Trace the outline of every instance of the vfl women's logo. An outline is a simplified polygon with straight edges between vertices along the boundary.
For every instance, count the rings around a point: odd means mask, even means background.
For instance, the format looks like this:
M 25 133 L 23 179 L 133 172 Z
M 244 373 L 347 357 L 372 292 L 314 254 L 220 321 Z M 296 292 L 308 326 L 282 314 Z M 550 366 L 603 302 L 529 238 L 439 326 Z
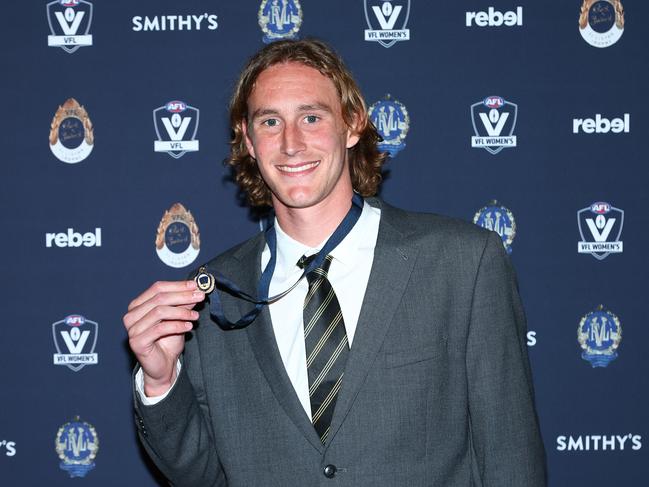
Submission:
M 180 203 L 175 203 L 170 209 L 165 212 L 158 228 L 155 243 L 157 253 L 160 259 L 166 264 L 171 267 L 180 268 L 184 267 L 192 263 L 198 255 L 200 250 L 200 237 L 198 227 L 191 213 Z
M 579 31 L 585 41 L 592 46 L 599 48 L 604 48 L 615 44 L 622 36 L 624 29 L 624 12 L 622 4 L 620 0 L 584 0 L 580 10 L 579 23 Z
M 578 243 L 578 253 L 586 253 L 590 254 L 598 260 L 602 260 L 612 253 L 623 253 L 623 243 L 620 239 L 624 220 L 624 211 L 620 209 L 613 207 L 607 202 L 595 202 L 589 206 L 578 211 L 577 215 L 579 232 L 582 240 Z
M 577 335 L 578 342 L 582 350 L 582 359 L 590 362 L 593 368 L 598 367 L 605 367 L 618 356 L 617 350 L 622 339 L 622 329 L 620 321 L 618 317 L 610 311 L 605 310 L 601 304 L 597 309 L 583 316 L 579 324 Z
M 496 232 L 502 239 L 504 247 L 509 255 L 512 251 L 512 244 L 516 234 L 516 223 L 513 215 L 511 211 L 494 200 L 487 205 L 476 212 L 473 219 L 473 223 L 486 229 Z
M 388 49 L 398 41 L 406 41 L 410 39 L 410 31 L 406 27 L 409 18 L 410 8 L 410 0 L 399 0 L 395 1 L 377 0 L 365 0 L 364 5 L 365 15 L 368 28 L 365 31 L 365 41 L 377 42 Z
M 54 343 L 57 351 L 53 357 L 54 365 L 65 365 L 73 371 L 76 372 L 82 369 L 85 365 L 98 363 L 98 354 L 94 353 L 97 341 L 98 333 L 98 324 L 85 318 L 83 315 L 70 315 L 64 319 L 52 324 L 52 330 Z
M 369 107 L 368 113 L 372 122 L 383 139 L 378 145 L 380 152 L 388 152 L 391 158 L 394 158 L 406 145 L 404 141 L 408 132 L 410 124 L 410 119 L 406 107 L 396 99 L 392 99 L 388 93 L 382 100 L 376 102 Z
M 92 152 L 94 145 L 94 138 L 93 127 L 86 110 L 73 98 L 69 98 L 63 105 L 59 107 L 53 119 L 49 136 L 49 142 L 51 151 L 57 158 L 63 162 L 73 164 L 83 161 Z
M 96 458 L 99 446 L 99 442 L 96 429 L 90 424 L 82 420 L 77 416 L 74 420 L 64 424 L 58 430 L 55 442 L 55 449 L 61 461 L 60 466 L 61 469 L 67 471 L 71 478 L 78 477 L 85 477 L 89 471 L 95 467 L 94 459 Z
M 89 33 L 92 20 L 93 6 L 89 1 L 81 0 L 56 0 L 47 4 L 47 17 L 51 35 L 48 36 L 48 46 L 53 47 L 60 47 L 68 53 L 74 53 L 79 47 L 92 45 L 92 35 Z M 78 32 L 84 33 L 79 36 Z
M 165 152 L 176 159 L 182 157 L 185 153 L 199 150 L 199 142 L 196 137 L 199 121 L 199 110 L 189 105 L 182 101 L 176 100 L 169 102 L 162 106 L 153 110 L 153 117 L 156 134 L 158 140 L 154 141 L 154 152 Z
M 269 43 L 281 39 L 294 39 L 299 31 L 302 21 L 302 11 L 299 0 L 263 0 L 260 5 L 258 15 L 258 22 L 264 34 L 263 43 Z
M 477 148 L 482 148 L 493 154 L 497 154 L 504 148 L 516 147 L 517 143 L 516 137 L 513 133 L 516 124 L 517 116 L 517 105 L 499 96 L 489 96 L 480 102 L 474 103 L 471 107 L 471 117 L 475 135 L 471 139 L 472 147 Z

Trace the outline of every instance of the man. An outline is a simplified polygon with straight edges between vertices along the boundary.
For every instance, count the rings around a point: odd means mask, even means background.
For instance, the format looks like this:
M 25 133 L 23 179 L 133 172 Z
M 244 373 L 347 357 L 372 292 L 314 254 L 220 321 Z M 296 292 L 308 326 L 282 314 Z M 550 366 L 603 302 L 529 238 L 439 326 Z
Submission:
M 206 265 L 207 272 L 222 273 L 250 295 L 264 294 L 264 278 L 270 297 L 298 285 L 263 309 L 249 326 L 231 329 L 226 322 L 247 314 L 253 306 L 220 285 L 208 296 L 198 290 L 194 281 L 158 282 L 133 301 L 124 319 L 131 347 L 141 366 L 136 375 L 136 414 L 141 441 L 159 468 L 175 485 L 280 486 L 538 486 L 545 485 L 544 455 L 534 410 L 532 385 L 525 343 L 525 321 L 513 273 L 498 236 L 470 224 L 437 216 L 404 212 L 375 199 L 361 200 L 377 191 L 383 157 L 376 150 L 377 137 L 358 88 L 342 61 L 321 41 L 279 41 L 263 48 L 243 69 L 230 106 L 234 136 L 230 159 L 237 181 L 253 205 L 272 204 L 276 217 L 274 228 L 226 252 Z

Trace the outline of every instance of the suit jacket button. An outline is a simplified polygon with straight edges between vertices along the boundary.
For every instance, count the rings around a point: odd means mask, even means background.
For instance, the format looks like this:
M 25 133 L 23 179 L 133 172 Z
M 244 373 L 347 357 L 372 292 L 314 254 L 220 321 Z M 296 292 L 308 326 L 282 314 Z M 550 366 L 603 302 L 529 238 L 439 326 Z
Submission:
M 325 466 L 323 470 L 323 472 L 324 476 L 331 479 L 335 476 L 337 469 L 335 465 L 334 465 L 328 464 L 330 465 Z

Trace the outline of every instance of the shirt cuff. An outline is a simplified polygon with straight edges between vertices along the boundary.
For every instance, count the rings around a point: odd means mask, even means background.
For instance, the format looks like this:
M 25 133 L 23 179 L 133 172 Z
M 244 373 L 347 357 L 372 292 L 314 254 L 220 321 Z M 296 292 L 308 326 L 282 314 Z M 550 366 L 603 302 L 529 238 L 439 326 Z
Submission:
M 157 396 L 149 397 L 145 395 L 144 388 L 143 370 L 140 368 L 137 372 L 135 378 L 135 386 L 140 399 L 143 405 L 147 406 L 151 406 L 156 404 L 164 400 L 174 387 L 177 380 L 180 374 L 181 368 L 182 367 L 180 359 L 178 359 L 176 365 L 176 378 L 171 386 L 164 394 Z

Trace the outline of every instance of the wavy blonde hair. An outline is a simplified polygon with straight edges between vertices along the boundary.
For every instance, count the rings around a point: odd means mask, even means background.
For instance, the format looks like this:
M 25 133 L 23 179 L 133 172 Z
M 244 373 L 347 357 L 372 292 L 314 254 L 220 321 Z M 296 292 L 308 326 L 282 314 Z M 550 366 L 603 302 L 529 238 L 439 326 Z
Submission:
M 244 124 L 248 115 L 248 99 L 261 72 L 274 65 L 289 62 L 297 62 L 313 68 L 332 81 L 340 98 L 342 109 L 342 117 L 346 125 L 351 128 L 355 127 L 359 138 L 358 143 L 347 151 L 353 188 L 363 196 L 375 196 L 382 179 L 382 166 L 388 154 L 379 152 L 377 145 L 382 139 L 369 119 L 366 105 L 357 84 L 339 56 L 328 46 L 321 41 L 313 39 L 276 41 L 266 46 L 250 59 L 240 75 L 230 102 L 230 121 L 232 129 L 230 155 L 226 162 L 233 168 L 235 181 L 246 195 L 248 203 L 254 207 L 272 205 L 271 194 L 258 169 L 256 161 L 248 152 L 245 141 Z

